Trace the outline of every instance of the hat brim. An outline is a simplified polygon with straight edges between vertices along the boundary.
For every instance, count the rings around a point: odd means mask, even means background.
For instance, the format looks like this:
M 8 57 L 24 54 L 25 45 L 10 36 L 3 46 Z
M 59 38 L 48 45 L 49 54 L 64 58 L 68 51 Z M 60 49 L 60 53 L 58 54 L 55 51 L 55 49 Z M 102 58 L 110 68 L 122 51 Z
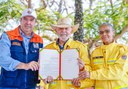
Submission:
M 21 17 L 21 18 L 29 16 L 34 17 L 32 18 L 36 19 L 36 17 L 32 15 L 25 15 Z
M 74 26 L 66 25 L 55 25 L 51 24 L 52 30 L 55 30 L 57 28 L 61 28 L 72 27 L 72 33 L 74 33 L 78 30 L 79 26 L 79 24 L 73 25 Z

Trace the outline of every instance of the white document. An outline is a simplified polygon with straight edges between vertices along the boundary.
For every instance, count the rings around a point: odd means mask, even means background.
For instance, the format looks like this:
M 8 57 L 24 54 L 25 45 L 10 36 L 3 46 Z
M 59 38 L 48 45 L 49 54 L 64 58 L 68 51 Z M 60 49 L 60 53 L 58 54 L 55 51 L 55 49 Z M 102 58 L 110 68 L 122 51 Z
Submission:
M 62 67 L 61 68 L 62 72 L 61 70 L 62 74 L 62 78 L 65 79 L 70 79 L 77 78 L 79 73 L 79 69 L 78 62 L 77 58 L 79 57 L 78 52 L 76 49 L 70 49 L 68 50 L 64 50 L 62 53 Z
M 59 74 L 59 69 L 58 71 L 59 67 L 58 65 L 59 61 L 58 59 L 59 59 L 58 53 L 59 54 L 56 50 L 44 49 L 40 52 L 39 56 L 40 62 L 39 76 L 40 74 L 41 78 L 45 79 L 46 78 L 48 77 L 46 76 L 52 76 L 55 80 L 57 78 Z
M 57 79 L 60 75 L 61 77 L 62 78 L 66 80 L 69 80 L 75 78 L 77 78 L 79 73 L 79 69 L 78 62 L 77 58 L 79 57 L 78 53 L 76 49 L 70 49 L 64 50 L 64 51 L 60 53 L 56 50 L 48 49 L 43 49 L 40 53 L 40 66 L 39 73 L 40 77 L 44 79 L 48 77 L 46 76 L 51 76 L 55 79 Z

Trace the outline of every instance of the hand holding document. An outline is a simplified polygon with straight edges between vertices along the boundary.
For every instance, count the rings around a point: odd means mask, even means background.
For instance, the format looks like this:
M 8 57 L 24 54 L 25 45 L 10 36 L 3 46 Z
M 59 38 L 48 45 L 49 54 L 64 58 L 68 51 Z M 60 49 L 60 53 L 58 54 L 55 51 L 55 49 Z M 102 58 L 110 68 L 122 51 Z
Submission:
M 44 79 L 48 77 L 46 76 L 51 76 L 54 78 L 52 79 L 57 79 L 61 78 L 62 79 L 69 80 L 75 78 L 77 78 L 79 73 L 79 69 L 78 62 L 77 58 L 79 57 L 78 51 L 75 49 L 68 49 L 63 51 L 59 53 L 57 50 L 49 49 L 43 49 L 40 53 L 40 66 L 39 73 L 40 77 Z

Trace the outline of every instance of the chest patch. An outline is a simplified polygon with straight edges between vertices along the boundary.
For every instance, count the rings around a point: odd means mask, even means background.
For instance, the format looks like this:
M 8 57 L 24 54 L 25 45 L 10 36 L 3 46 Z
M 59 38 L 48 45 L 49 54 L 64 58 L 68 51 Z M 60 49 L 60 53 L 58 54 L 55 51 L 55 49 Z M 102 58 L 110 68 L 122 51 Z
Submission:
M 35 48 L 39 48 L 39 44 L 37 43 L 33 43 L 33 47 Z
M 97 56 L 93 57 L 93 59 L 99 59 L 104 57 L 102 56 Z
M 12 45 L 21 46 L 21 43 L 17 42 L 12 42 Z
M 123 55 L 122 58 L 124 60 L 128 59 L 127 58 L 127 55 Z

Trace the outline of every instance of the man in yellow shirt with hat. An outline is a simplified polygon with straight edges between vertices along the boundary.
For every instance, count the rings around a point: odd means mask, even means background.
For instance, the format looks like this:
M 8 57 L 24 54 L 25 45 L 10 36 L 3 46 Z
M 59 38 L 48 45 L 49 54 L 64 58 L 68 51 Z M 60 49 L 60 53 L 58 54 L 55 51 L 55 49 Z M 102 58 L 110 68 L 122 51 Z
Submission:
M 59 18 L 57 25 L 51 25 L 52 29 L 55 31 L 58 36 L 58 38 L 56 42 L 52 42 L 52 43 L 47 45 L 45 48 L 50 49 L 55 49 L 59 52 L 61 52 L 66 49 L 77 49 L 79 53 L 79 57 L 81 58 L 78 58 L 78 62 L 79 68 L 80 71 L 85 70 L 85 69 L 89 71 L 90 69 L 90 61 L 88 57 L 88 55 L 87 46 L 78 41 L 75 41 L 70 38 L 72 33 L 76 32 L 79 26 L 78 24 L 72 26 L 72 20 L 69 18 L 61 18 L 60 20 Z M 64 79 L 57 80 L 53 80 L 53 77 L 49 75 L 44 81 L 45 84 L 48 84 L 48 89 L 91 89 L 92 85 L 93 87 L 93 83 L 90 79 L 86 79 L 80 80 L 79 78 L 75 78 L 75 79 L 68 81 L 70 80 L 62 80 Z M 89 87 L 90 88 L 85 88 L 85 87 Z

